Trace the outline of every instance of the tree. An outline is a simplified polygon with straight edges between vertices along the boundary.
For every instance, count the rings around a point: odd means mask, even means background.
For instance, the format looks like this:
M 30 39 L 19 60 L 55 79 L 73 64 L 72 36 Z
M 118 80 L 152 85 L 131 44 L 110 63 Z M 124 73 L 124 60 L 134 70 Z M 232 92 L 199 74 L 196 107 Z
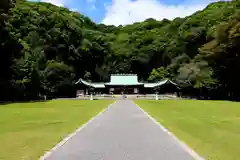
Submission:
M 11 9 L 13 6 L 10 0 L 2 0 L 0 3 L 0 52 L 1 50 L 0 66 L 2 73 L 0 79 L 0 99 L 5 100 L 34 99 L 39 93 L 55 97 L 72 95 L 74 89 L 73 85 L 75 80 L 82 77 L 88 80 L 97 81 L 108 81 L 109 74 L 118 73 L 131 73 L 138 74 L 140 79 L 145 80 L 158 81 L 165 78 L 176 79 L 181 85 L 199 92 L 206 94 L 207 91 L 220 91 L 232 97 L 237 97 L 240 93 L 240 79 L 236 77 L 236 70 L 240 69 L 239 56 L 240 50 L 239 21 L 240 19 L 238 11 L 240 4 L 237 0 L 225 2 L 219 2 L 210 4 L 203 10 L 184 18 L 176 18 L 172 20 L 163 19 L 161 22 L 151 18 L 144 21 L 124 26 L 109 26 L 101 24 L 96 24 L 87 17 L 77 12 L 72 12 L 66 8 L 55 6 L 49 3 L 37 2 L 33 2 L 22 0 L 15 0 L 15 7 Z M 5 94 L 4 90 L 8 90 L 11 94 Z
M 204 61 L 195 63 L 191 62 L 191 63 L 185 65 L 179 69 L 179 74 L 177 77 L 178 83 L 184 86 L 194 86 L 192 87 L 198 89 L 203 88 L 207 88 L 211 89 L 212 87 L 216 82 L 213 80 L 212 75 L 213 74 L 212 69 L 208 67 L 208 63 Z
M 74 88 L 73 83 L 75 76 L 74 72 L 72 68 L 72 67 L 66 65 L 66 64 L 54 61 L 54 60 L 50 61 L 49 61 L 46 68 L 45 67 L 44 74 L 45 80 L 44 84 L 47 95 L 51 96 L 52 97 L 70 97 L 75 95 L 76 94 Z
M 4 26 L 3 25 L 3 23 L 6 19 L 7 21 L 9 10 L 14 7 L 14 6 L 11 0 L 1 0 L 0 3 L 0 27 Z
M 91 81 L 91 73 L 89 72 L 85 72 L 84 77 L 82 77 L 86 80 Z
M 162 67 L 157 69 L 153 69 L 153 71 L 152 71 L 148 80 L 153 81 L 158 81 L 168 78 L 170 78 L 171 74 L 164 68 Z
M 217 85 L 217 81 L 213 78 L 213 72 L 211 68 L 209 67 L 207 62 L 206 61 L 203 61 L 199 62 L 192 62 L 183 66 L 184 67 L 179 68 L 179 73 L 176 78 L 177 82 L 180 86 L 182 88 L 188 88 L 189 91 L 190 89 L 190 94 L 194 94 L 198 96 L 209 96 L 209 92 L 212 90 L 216 89 Z
M 1 87 L 0 96 L 0 101 L 5 100 L 12 100 L 16 99 L 15 94 L 15 88 L 16 84 L 15 80 L 10 79 L 12 78 L 13 70 L 12 71 L 14 60 L 13 56 L 18 55 L 20 52 L 22 48 L 21 44 L 19 44 L 17 40 L 14 36 L 9 30 L 9 26 L 11 26 L 8 21 L 10 17 L 9 15 L 10 9 L 14 7 L 14 6 L 11 0 L 1 0 L 0 3 L 0 36 L 1 34 L 0 41 L 0 52 L 1 50 L 0 67 L 1 74 L 0 81 L 0 89 Z

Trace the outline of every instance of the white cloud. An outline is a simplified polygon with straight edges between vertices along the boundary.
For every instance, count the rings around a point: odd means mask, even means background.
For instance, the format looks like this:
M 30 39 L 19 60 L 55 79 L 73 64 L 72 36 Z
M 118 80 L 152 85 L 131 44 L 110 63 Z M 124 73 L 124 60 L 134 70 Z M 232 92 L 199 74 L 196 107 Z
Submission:
M 215 1 L 213 0 L 202 0 L 195 2 L 188 1 L 189 3 L 186 2 L 186 0 L 183 4 L 177 5 L 167 5 L 160 2 L 156 0 L 134 0 L 136 1 L 128 0 L 113 0 L 112 4 L 110 6 L 106 6 L 106 12 L 107 12 L 102 22 L 103 23 L 109 25 L 120 25 L 131 24 L 131 23 L 143 21 L 148 18 L 153 18 L 159 20 L 165 18 L 169 19 L 173 19 L 177 17 L 184 17 L 192 14 L 193 13 L 206 7 L 209 3 Z
M 42 0 L 40 1 L 45 2 L 53 4 L 57 6 L 63 6 L 67 3 L 66 2 L 65 0 Z

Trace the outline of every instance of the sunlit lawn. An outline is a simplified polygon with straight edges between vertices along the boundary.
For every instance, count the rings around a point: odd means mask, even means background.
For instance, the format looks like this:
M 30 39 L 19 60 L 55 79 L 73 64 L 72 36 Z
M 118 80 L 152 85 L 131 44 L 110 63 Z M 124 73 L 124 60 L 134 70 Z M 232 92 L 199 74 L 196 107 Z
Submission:
M 240 103 L 232 102 L 211 101 L 181 100 L 172 100 L 150 101 L 141 101 L 137 101 L 135 102 L 158 121 L 171 131 L 180 139 L 189 145 L 193 149 L 199 153 L 203 157 L 210 160 L 239 160 L 240 150 Z
M 44 152 L 50 149 L 57 143 L 62 140 L 65 136 L 72 132 L 108 106 L 113 101 L 95 101 L 73 100 L 57 100 L 53 101 L 44 102 L 28 103 L 19 103 L 3 105 L 0 105 L 0 159 L 7 160 L 36 160 L 45 153 Z

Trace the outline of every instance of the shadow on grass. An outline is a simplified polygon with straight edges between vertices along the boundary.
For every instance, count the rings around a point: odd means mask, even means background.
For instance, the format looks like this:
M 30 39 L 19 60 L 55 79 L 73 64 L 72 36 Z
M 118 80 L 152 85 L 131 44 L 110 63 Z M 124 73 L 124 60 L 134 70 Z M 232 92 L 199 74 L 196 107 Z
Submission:
M 0 101 L 0 105 L 5 105 L 17 103 L 37 103 L 41 102 L 42 103 L 48 102 L 51 100 L 26 100 L 22 101 Z

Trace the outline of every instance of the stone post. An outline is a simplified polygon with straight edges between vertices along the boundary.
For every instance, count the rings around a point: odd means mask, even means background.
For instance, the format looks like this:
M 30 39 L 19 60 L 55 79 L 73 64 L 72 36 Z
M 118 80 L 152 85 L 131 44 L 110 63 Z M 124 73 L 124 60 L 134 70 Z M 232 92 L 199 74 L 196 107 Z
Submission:
M 93 95 L 91 93 L 90 98 L 90 100 L 93 100 Z
M 159 100 L 158 93 L 156 93 L 155 100 Z

